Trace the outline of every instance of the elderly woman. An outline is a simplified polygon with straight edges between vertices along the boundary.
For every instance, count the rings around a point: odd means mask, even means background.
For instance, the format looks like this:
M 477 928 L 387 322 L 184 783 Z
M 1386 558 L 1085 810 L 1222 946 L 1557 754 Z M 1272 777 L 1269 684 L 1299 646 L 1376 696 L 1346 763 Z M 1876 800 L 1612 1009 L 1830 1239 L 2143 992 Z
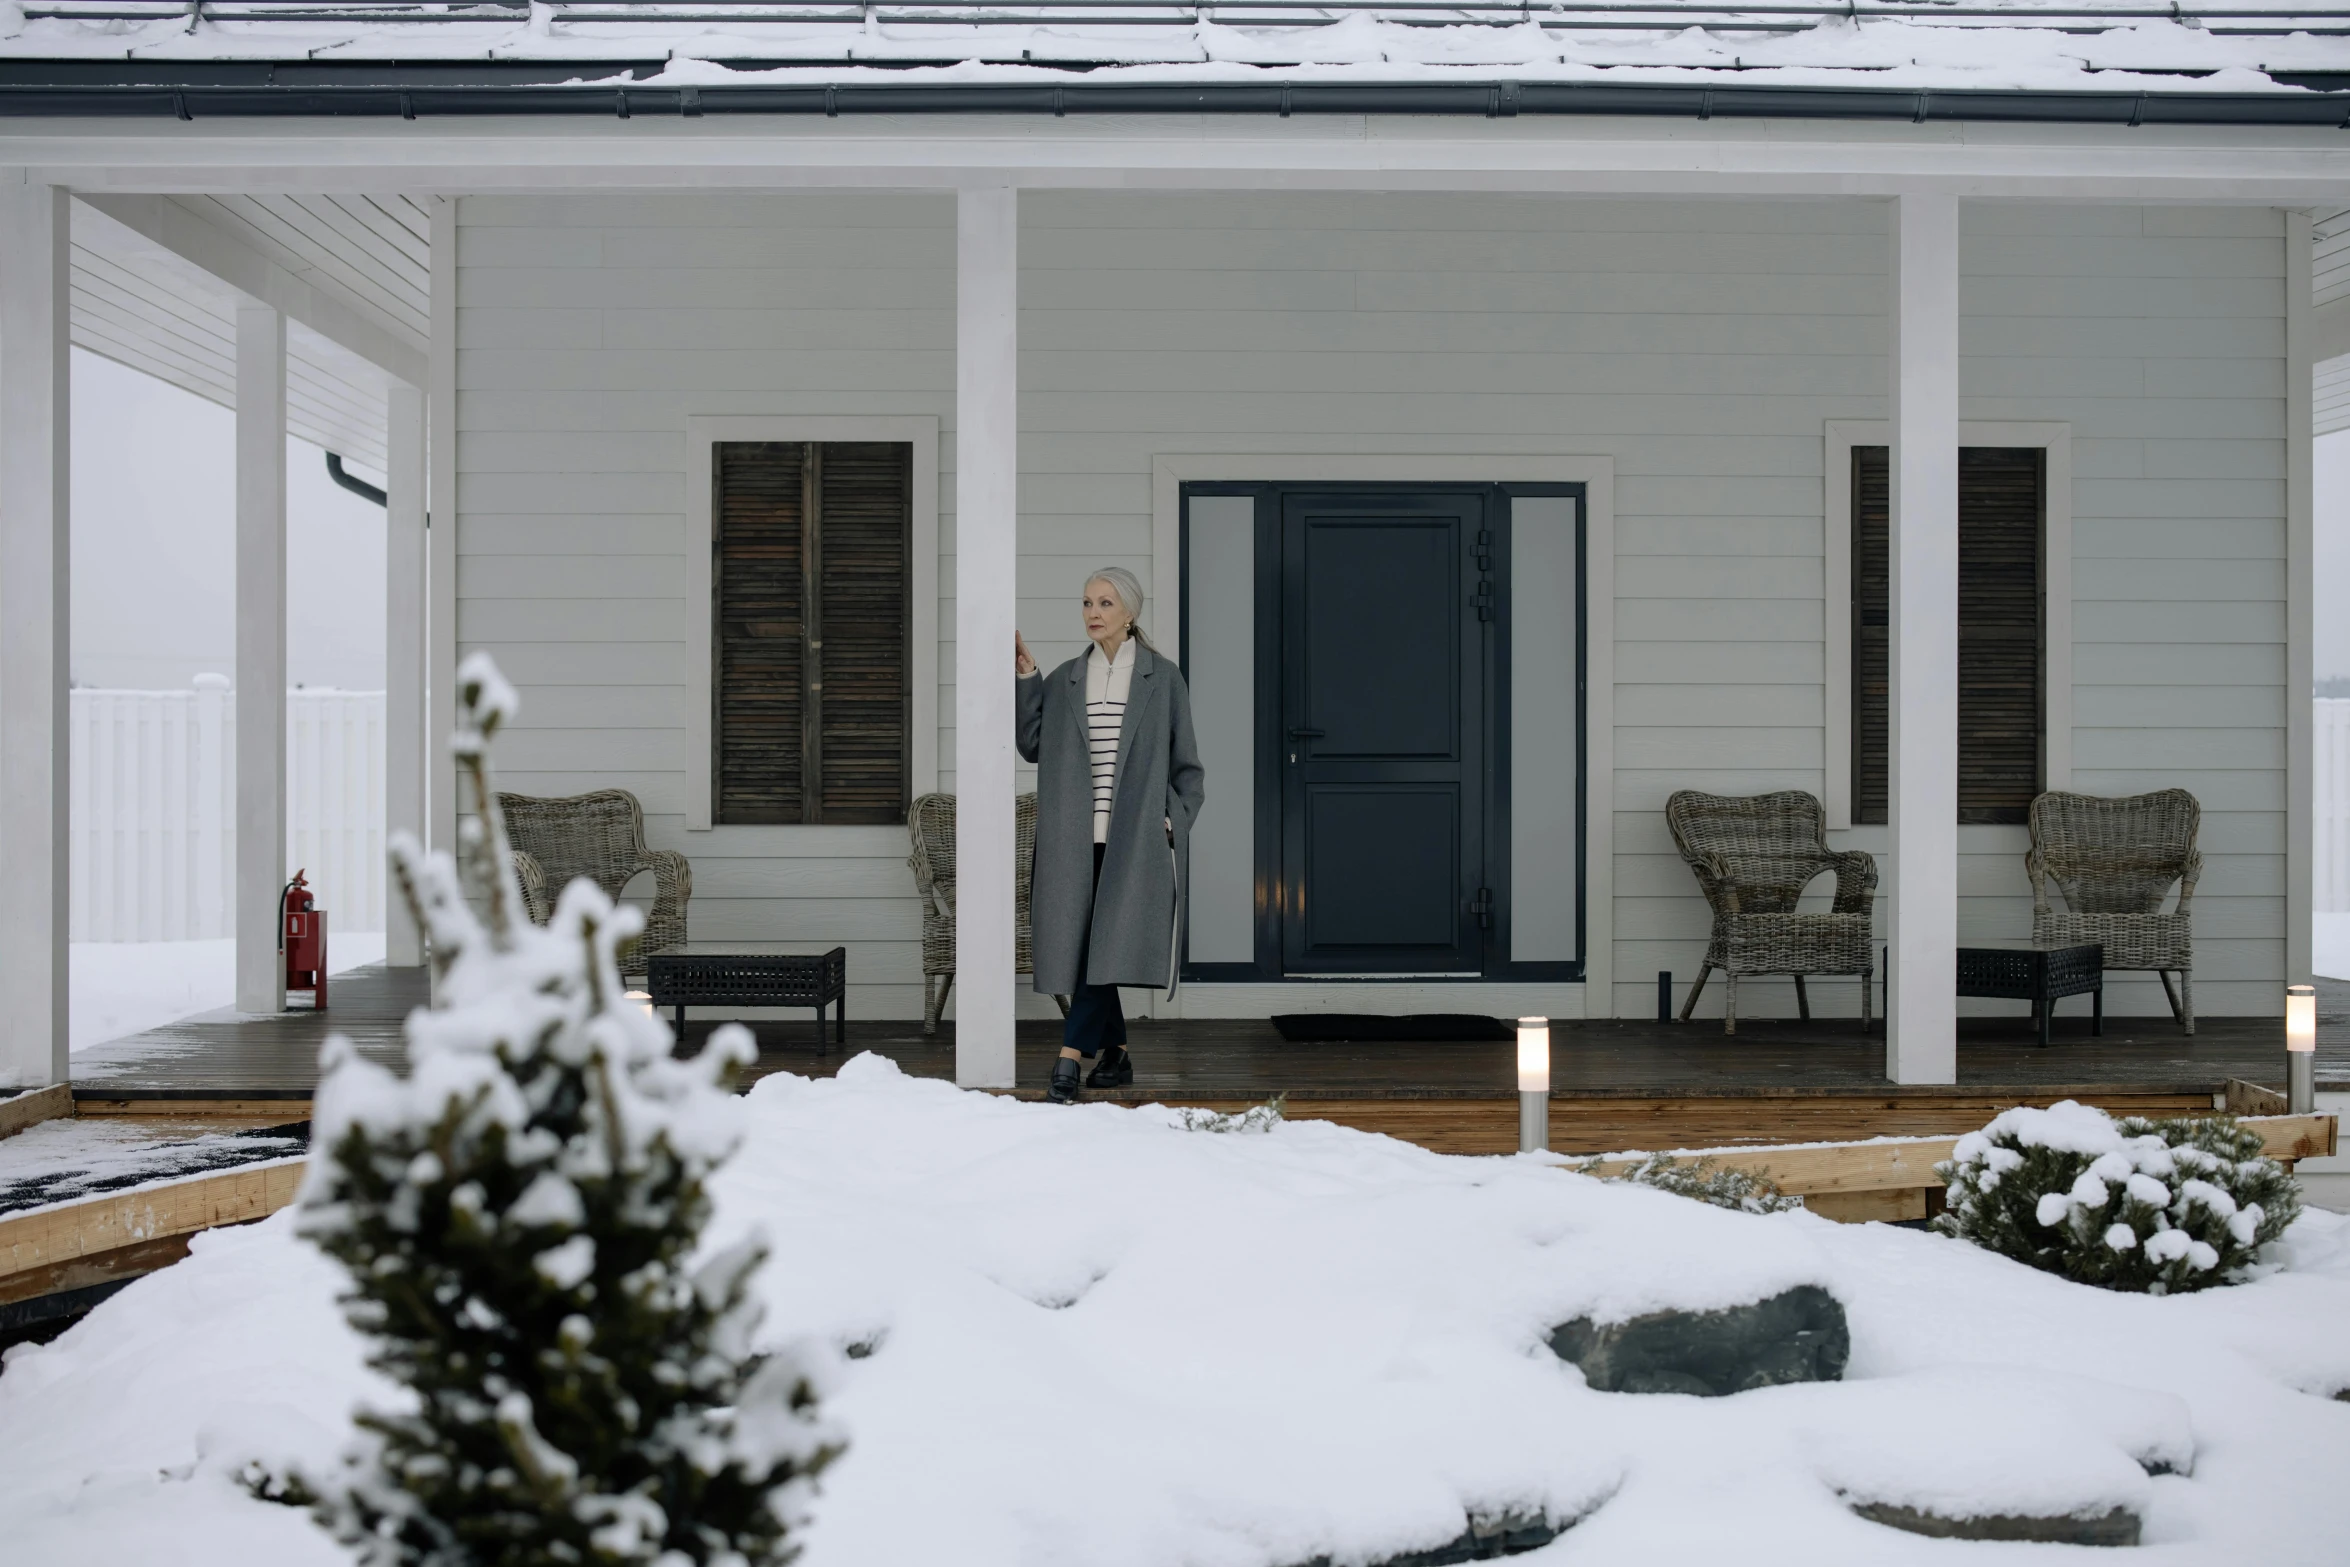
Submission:
M 1021 757 L 1038 765 L 1038 819 L 1030 904 L 1035 990 L 1072 998 L 1047 1098 L 1063 1104 L 1077 1099 L 1082 1061 L 1099 1057 L 1085 1084 L 1110 1088 L 1132 1083 L 1133 1069 L 1117 986 L 1173 989 L 1187 839 L 1203 800 L 1204 772 L 1197 753 L 1185 681 L 1174 663 L 1153 650 L 1137 621 L 1145 599 L 1136 577 L 1122 568 L 1104 567 L 1085 583 L 1081 612 L 1093 648 L 1044 675 L 1016 631 L 1017 744 Z

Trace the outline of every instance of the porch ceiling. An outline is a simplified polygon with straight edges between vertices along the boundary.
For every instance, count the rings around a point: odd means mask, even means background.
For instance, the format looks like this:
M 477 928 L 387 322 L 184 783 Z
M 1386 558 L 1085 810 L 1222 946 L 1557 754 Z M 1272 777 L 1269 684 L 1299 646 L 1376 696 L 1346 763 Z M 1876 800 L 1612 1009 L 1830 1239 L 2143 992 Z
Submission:
M 2350 207 L 2312 213 L 2312 304 L 2323 316 L 2330 305 L 2350 309 L 2350 289 Z M 2321 356 L 2314 369 L 2313 432 L 2320 436 L 2350 428 L 2350 355 L 2329 358 Z
M 74 208 L 71 333 L 75 344 L 181 387 L 224 407 L 234 407 L 234 314 L 239 292 L 225 281 L 84 201 Z M 426 336 L 427 224 L 422 207 L 406 196 L 188 196 L 173 199 L 185 213 L 316 288 L 421 353 Z M 380 472 L 385 464 L 387 371 L 297 321 L 288 335 L 288 423 L 291 433 Z
M 406 195 L 329 194 L 309 195 L 183 197 L 179 203 L 231 236 L 306 278 L 329 285 L 376 322 L 421 351 L 428 337 L 429 217 L 420 202 Z

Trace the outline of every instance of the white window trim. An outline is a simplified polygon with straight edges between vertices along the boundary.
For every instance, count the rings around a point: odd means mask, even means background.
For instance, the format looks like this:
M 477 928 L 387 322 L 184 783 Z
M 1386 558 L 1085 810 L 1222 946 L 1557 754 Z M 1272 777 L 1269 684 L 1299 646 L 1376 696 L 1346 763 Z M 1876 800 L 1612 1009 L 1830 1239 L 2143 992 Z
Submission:
M 726 441 L 898 442 L 911 444 L 913 458 L 910 557 L 910 792 L 914 798 L 937 789 L 939 761 L 939 420 L 933 416 L 691 416 L 686 419 L 686 633 L 688 644 L 684 738 L 685 824 L 689 832 L 713 829 L 712 726 L 713 444 Z M 807 824 L 727 827 L 728 833 L 813 834 L 865 831 L 869 828 Z
M 1163 607 L 1154 619 L 1180 661 L 1181 485 L 1189 481 L 1292 482 L 1574 483 L 1584 485 L 1586 690 L 1584 747 L 1587 788 L 1585 860 L 1585 1016 L 1614 1015 L 1613 955 L 1614 645 L 1613 457 L 1602 455 L 1323 455 L 1163 454 L 1153 457 L 1153 594 Z M 1534 990 L 1562 993 L 1573 988 L 1550 985 L 1498 988 L 1525 993 L 1518 1003 L 1532 1009 Z M 1558 1016 L 1569 1015 L 1556 1001 L 1542 1003 Z M 1185 993 L 1230 988 L 1186 985 Z
M 2069 422 L 1961 422 L 1962 447 L 2037 447 L 2045 450 L 2044 583 L 2044 787 L 2053 790 L 2071 787 L 2073 738 L 2073 618 L 2072 477 Z M 1853 447 L 1891 444 L 1889 421 L 1831 420 L 1825 425 L 1825 772 L 1823 798 L 1829 830 L 1853 829 L 1852 759 L 1851 566 L 1853 515 L 1850 475 Z

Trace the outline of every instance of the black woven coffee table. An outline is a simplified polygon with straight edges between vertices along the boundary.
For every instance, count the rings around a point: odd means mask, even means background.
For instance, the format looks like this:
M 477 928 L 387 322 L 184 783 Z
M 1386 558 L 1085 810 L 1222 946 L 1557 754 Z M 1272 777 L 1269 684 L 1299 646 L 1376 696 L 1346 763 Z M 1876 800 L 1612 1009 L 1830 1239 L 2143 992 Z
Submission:
M 835 1007 L 834 1042 L 845 1046 L 845 947 L 820 954 L 660 954 L 649 959 L 649 994 L 655 1007 L 674 1007 L 676 1028 L 682 1033 L 688 1006 L 762 1006 L 815 1008 L 819 1053 L 826 1049 L 825 1008 Z
M 2045 947 L 2019 942 L 1960 947 L 1957 952 L 1957 995 L 1961 997 L 2021 999 L 2033 1002 L 2039 1045 L 2050 1046 L 2053 1005 L 2060 998 L 2087 993 L 2093 996 L 2093 1033 L 2102 1036 L 2102 946 L 2097 944 Z

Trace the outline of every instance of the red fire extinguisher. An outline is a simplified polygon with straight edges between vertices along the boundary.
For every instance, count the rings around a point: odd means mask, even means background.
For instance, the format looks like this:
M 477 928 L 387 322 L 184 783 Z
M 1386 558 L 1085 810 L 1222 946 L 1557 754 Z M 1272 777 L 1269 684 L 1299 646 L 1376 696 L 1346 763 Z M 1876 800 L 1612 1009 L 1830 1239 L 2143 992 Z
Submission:
M 288 991 L 306 990 L 313 993 L 315 1010 L 327 1009 L 327 912 L 315 907 L 315 899 L 306 882 L 305 872 L 298 870 L 281 894 L 281 945 L 285 966 L 285 984 Z

